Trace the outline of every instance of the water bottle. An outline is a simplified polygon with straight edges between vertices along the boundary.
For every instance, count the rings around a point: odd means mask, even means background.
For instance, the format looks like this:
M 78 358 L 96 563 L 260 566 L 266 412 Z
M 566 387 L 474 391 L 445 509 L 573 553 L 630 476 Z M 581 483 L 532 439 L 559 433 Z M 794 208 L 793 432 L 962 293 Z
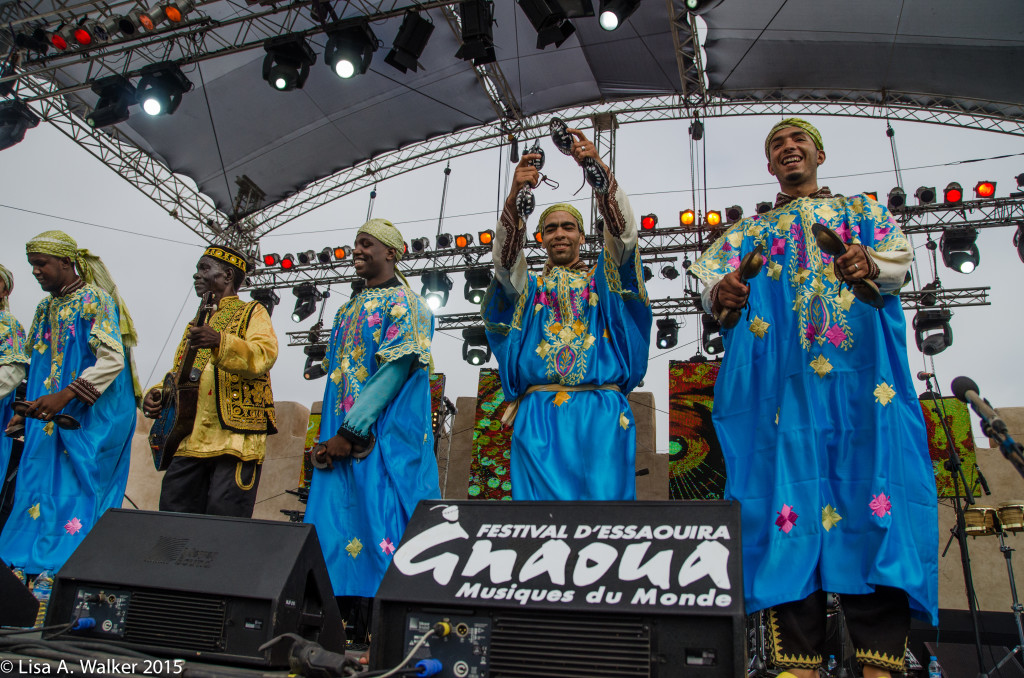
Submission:
M 928 666 L 928 678 L 942 678 L 942 668 L 936 656 L 930 656 L 930 660 Z
M 34 580 L 32 591 L 34 595 L 39 602 L 39 606 L 35 626 L 42 626 L 44 623 L 48 602 L 52 591 L 53 581 L 53 572 L 50 570 L 43 570 Z
M 837 661 L 834 654 L 831 654 L 827 663 L 827 674 L 830 678 L 834 678 L 837 674 L 836 675 L 837 665 Z

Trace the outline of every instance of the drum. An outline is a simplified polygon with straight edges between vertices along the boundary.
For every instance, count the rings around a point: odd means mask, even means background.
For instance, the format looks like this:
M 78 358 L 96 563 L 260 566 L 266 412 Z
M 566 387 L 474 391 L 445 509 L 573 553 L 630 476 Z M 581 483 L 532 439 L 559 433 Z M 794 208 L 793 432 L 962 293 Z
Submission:
M 999 522 L 1003 531 L 1010 532 L 1018 532 L 1024 530 L 1024 502 L 1007 502 L 1000 504 L 997 510 Z
M 992 535 L 996 533 L 996 525 L 997 509 L 990 507 L 975 507 L 964 510 L 965 526 L 965 531 L 968 536 L 976 537 L 981 536 Z

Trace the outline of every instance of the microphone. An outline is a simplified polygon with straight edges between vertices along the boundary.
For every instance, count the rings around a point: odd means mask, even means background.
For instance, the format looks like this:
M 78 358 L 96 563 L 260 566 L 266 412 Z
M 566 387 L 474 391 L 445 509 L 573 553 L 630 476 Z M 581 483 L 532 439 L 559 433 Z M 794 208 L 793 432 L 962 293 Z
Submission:
M 956 398 L 970 405 L 975 412 L 996 432 L 1004 436 L 1008 434 L 1007 427 L 998 414 L 985 399 L 979 395 L 977 383 L 967 377 L 961 376 L 954 379 L 951 385 L 951 390 Z
M 936 375 L 933 373 L 923 371 L 919 371 L 916 376 L 918 380 L 923 381 L 927 381 Z

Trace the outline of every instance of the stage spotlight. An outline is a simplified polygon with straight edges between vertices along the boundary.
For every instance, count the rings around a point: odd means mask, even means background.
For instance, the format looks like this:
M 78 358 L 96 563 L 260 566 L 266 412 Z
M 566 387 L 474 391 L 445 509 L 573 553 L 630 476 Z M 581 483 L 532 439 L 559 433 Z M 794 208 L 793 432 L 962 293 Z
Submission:
M 310 68 L 316 61 L 316 55 L 303 37 L 296 35 L 267 40 L 263 45 L 266 52 L 262 68 L 262 78 L 277 91 L 289 91 L 302 88 L 309 75 Z
M 491 350 L 483 327 L 471 327 L 463 330 L 464 343 L 463 346 L 463 359 L 471 365 L 481 365 L 487 362 L 491 357 Z
M 417 71 L 419 67 L 418 60 L 425 48 L 434 29 L 434 25 L 414 11 L 407 11 L 394 41 L 392 50 L 385 57 L 385 62 L 405 74 L 408 70 Z
M 340 78 L 347 79 L 360 74 L 365 74 L 372 60 L 373 52 L 377 49 L 379 44 L 368 23 L 362 23 L 341 28 L 327 31 L 328 38 L 324 54 L 324 60 Z
M 599 22 L 601 27 L 607 31 L 613 31 L 620 27 L 639 6 L 640 0 L 601 0 L 599 7 Z
M 449 294 L 453 286 L 452 280 L 442 271 L 426 271 L 421 274 L 422 287 L 421 293 L 431 309 L 435 311 L 445 306 L 448 300 Z
M 677 345 L 679 327 L 676 318 L 659 318 L 656 322 L 657 329 L 656 338 L 656 344 L 658 348 L 663 349 L 671 348 Z
M 679 271 L 675 267 L 671 265 L 667 265 L 661 269 L 660 276 L 668 280 L 675 280 L 680 276 Z
M 305 363 L 303 375 L 305 380 L 314 380 L 325 376 L 326 371 L 323 365 L 328 346 L 318 343 L 305 346 L 303 351 L 307 357 Z
M 265 266 L 269 267 L 277 264 L 281 259 L 279 254 L 273 253 L 263 255 L 262 259 Z
M 536 48 L 541 50 L 552 44 L 559 47 L 574 33 L 576 29 L 556 0 L 517 0 L 520 7 L 538 34 Z
M 647 265 L 642 266 L 642 273 L 644 282 L 649 282 L 653 278 L 653 274 L 652 269 Z
M 454 56 L 463 60 L 471 60 L 475 66 L 479 66 L 496 61 L 496 56 L 493 40 L 493 21 L 494 6 L 492 0 L 467 0 L 459 3 L 459 11 L 461 23 L 461 38 L 462 44 Z
M 1011 192 L 1010 197 L 1013 198 L 1017 198 L 1024 197 L 1024 173 L 1022 173 L 1013 178 L 1016 180 L 1017 191 Z
M 863 194 L 871 199 L 876 202 L 878 201 L 878 195 L 876 191 L 867 191 L 863 192 Z
M 20 32 L 15 37 L 15 44 L 20 48 L 36 52 L 40 55 L 45 55 L 49 49 L 51 41 L 45 30 L 41 27 L 35 27 L 29 32 Z
M 688 270 L 692 265 L 692 263 L 688 258 L 684 258 L 684 259 L 681 264 L 681 265 L 684 270 Z
M 250 295 L 253 300 L 258 302 L 263 305 L 269 314 L 272 315 L 275 306 L 280 303 L 280 298 L 274 289 L 267 288 L 250 290 Z
M 704 14 L 720 4 L 724 0 L 685 0 L 685 6 L 688 12 L 695 14 Z
M 912 323 L 915 334 L 915 341 L 918 348 L 922 353 L 928 356 L 933 356 L 943 351 L 953 343 L 952 332 L 949 322 L 953 314 L 947 309 L 932 309 L 928 310 L 920 310 L 915 314 Z
M 974 191 L 977 198 L 989 198 L 994 197 L 996 187 L 996 183 L 992 181 L 979 181 L 975 186 Z
M 317 261 L 321 264 L 328 264 L 332 261 L 334 250 L 335 249 L 330 247 L 326 247 L 316 254 Z
M 944 203 L 947 205 L 952 205 L 961 203 L 963 198 L 962 186 L 956 182 L 950 182 L 944 190 Z
M 419 237 L 421 238 L 416 238 L 411 241 L 411 248 L 414 253 L 421 253 L 429 249 L 429 238 L 425 237 Z
M 695 222 L 695 213 L 693 209 L 688 209 L 680 212 L 679 220 L 682 227 L 692 227 Z
M 295 259 L 293 255 L 289 253 L 284 255 L 280 260 L 280 266 L 282 270 L 290 270 L 294 268 L 295 264 Z
M 724 352 L 724 340 L 720 333 L 721 327 L 718 321 L 712 316 L 706 313 L 702 315 L 702 344 L 705 352 L 711 355 L 717 355 Z
M 688 134 L 693 141 L 699 141 L 703 138 L 704 130 L 704 125 L 699 119 L 695 119 L 688 127 Z
M 536 243 L 541 244 L 543 244 L 543 237 L 541 232 L 539 231 L 535 231 L 533 236 Z
M 725 211 L 725 216 L 728 224 L 732 224 L 742 220 L 743 211 L 742 207 L 738 205 L 729 206 Z
M 925 205 L 935 203 L 937 194 L 935 187 L 930 187 L 921 186 L 914 192 L 919 205 Z
M 468 269 L 465 274 L 466 280 L 464 291 L 464 295 L 466 299 L 475 305 L 479 305 L 483 300 L 487 288 L 490 284 L 492 280 L 492 274 L 490 268 L 486 268 Z
M 101 128 L 126 121 L 129 117 L 128 107 L 136 102 L 136 90 L 127 79 L 117 74 L 98 79 L 91 88 L 99 97 L 96 105 L 92 112 L 86 115 L 85 120 L 91 128 Z
M 757 204 L 755 210 L 758 215 L 761 215 L 771 211 L 774 206 L 772 202 L 768 201 L 763 201 L 758 203 Z
M 0 102 L 0 150 L 6 149 L 22 141 L 27 130 L 38 125 L 40 119 L 25 103 L 19 100 L 7 100 Z
M 902 188 L 897 186 L 890 191 L 888 195 L 887 204 L 890 210 L 898 210 L 903 208 L 906 203 L 906 196 L 905 192 Z
M 195 4 L 193 0 L 171 0 L 159 6 L 167 20 L 172 23 L 180 23 L 188 13 L 189 13 L 195 8 Z
M 435 241 L 437 249 L 444 249 L 452 247 L 452 235 L 445 233 L 441 233 L 436 236 L 436 241 Z
M 304 283 L 295 287 L 292 291 L 296 298 L 296 302 L 292 316 L 292 320 L 297 323 L 303 321 L 315 312 L 318 304 L 324 297 L 322 293 L 313 285 L 309 283 Z
M 488 229 L 478 233 L 478 240 L 481 245 L 491 245 L 493 241 L 495 233 L 492 229 Z
M 136 8 L 128 12 L 126 15 L 119 17 L 118 22 L 118 27 L 120 32 L 127 37 L 133 37 L 143 29 L 141 18 L 144 12 L 140 9 Z
M 953 228 L 944 230 L 940 239 L 940 249 L 944 265 L 960 273 L 969 274 L 974 270 L 980 262 L 980 254 L 976 244 L 977 231 L 969 227 Z
M 333 248 L 333 256 L 336 261 L 341 261 L 346 259 L 351 256 L 351 248 L 347 246 L 338 246 Z
M 466 233 L 455 236 L 455 243 L 456 247 L 461 249 L 469 247 L 473 244 L 473 239 L 470 234 Z
M 84 47 L 91 45 L 94 41 L 94 34 L 97 22 L 83 17 L 79 22 L 77 26 L 72 32 L 72 36 L 76 44 Z
M 938 298 L 936 293 L 939 288 L 939 281 L 935 280 L 922 286 L 920 291 L 923 293 L 920 299 L 920 304 L 926 306 L 934 306 L 938 303 Z
M 297 256 L 299 265 L 307 265 L 313 263 L 317 257 L 316 253 L 312 250 L 306 250 L 308 251 L 299 252 Z
M 50 42 L 57 50 L 67 50 L 73 39 L 74 25 L 62 25 L 50 35 Z
M 642 230 L 648 230 L 646 231 L 654 230 L 657 225 L 658 221 L 657 215 L 653 214 L 642 215 L 640 224 Z
M 705 222 L 708 226 L 715 227 L 719 226 L 722 221 L 722 213 L 716 210 L 711 210 L 706 214 L 705 218 Z
M 186 77 L 178 66 L 172 62 L 161 62 L 143 68 L 136 92 L 138 101 L 146 113 L 153 116 L 173 114 L 180 105 L 184 93 L 190 91 L 193 85 Z
M 1020 222 L 1018 226 L 1012 241 L 1017 250 L 1021 262 L 1024 263 L 1024 222 Z

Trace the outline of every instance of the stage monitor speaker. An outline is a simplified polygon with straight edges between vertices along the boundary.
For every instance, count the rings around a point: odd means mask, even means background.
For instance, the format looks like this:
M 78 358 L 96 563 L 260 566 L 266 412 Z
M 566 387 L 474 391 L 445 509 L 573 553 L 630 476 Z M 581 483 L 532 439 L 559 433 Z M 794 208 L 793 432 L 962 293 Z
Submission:
M 443 667 L 439 675 L 472 678 L 635 676 L 666 678 L 677 676 L 730 677 L 744 674 L 745 623 L 741 562 L 739 504 L 719 501 L 630 502 L 546 502 L 424 501 L 416 509 L 375 598 L 374 630 L 370 654 L 372 669 L 394 667 L 431 630 L 414 659 L 436 658 Z
M 5 564 L 0 561 L 0 616 L 0 626 L 30 627 L 35 625 L 39 602 L 31 592 Z
M 288 665 L 287 652 L 291 643 L 279 643 L 264 653 L 257 648 L 279 634 L 293 632 L 332 651 L 344 652 L 345 634 L 314 527 L 308 524 L 185 514 L 113 509 L 103 515 L 56 576 L 45 621 L 49 627 L 89 617 L 96 624 L 90 628 L 62 632 L 55 628 L 43 637 L 58 635 L 99 640 L 151 653 L 221 662 L 278 667 Z

